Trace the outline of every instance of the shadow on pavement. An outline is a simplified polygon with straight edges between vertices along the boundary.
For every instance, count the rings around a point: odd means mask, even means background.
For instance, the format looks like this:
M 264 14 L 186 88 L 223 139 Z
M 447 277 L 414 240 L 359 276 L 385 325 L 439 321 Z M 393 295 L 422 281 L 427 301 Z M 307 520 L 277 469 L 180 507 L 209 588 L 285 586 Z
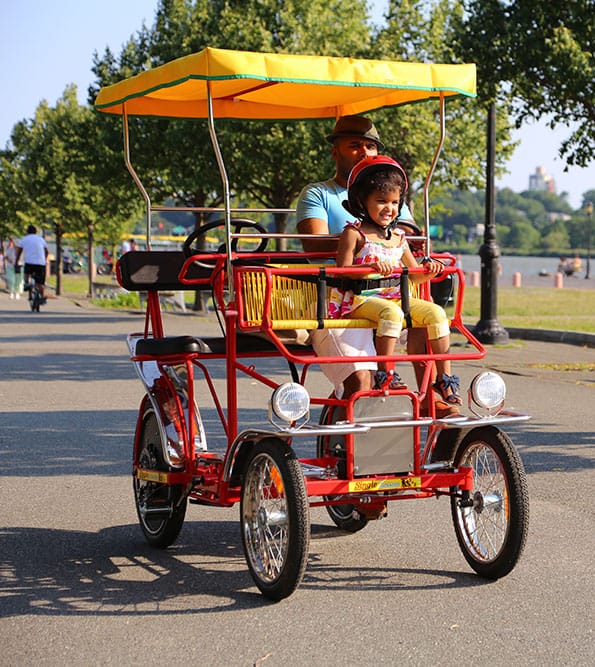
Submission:
M 224 610 L 256 608 L 272 604 L 257 592 L 247 569 L 241 544 L 239 522 L 223 521 L 186 522 L 175 545 L 165 550 L 153 549 L 145 543 L 138 525 L 122 525 L 91 532 L 22 527 L 0 529 L 1 555 L 0 605 L 3 617 L 31 615 L 66 616 L 153 615 L 209 613 Z M 352 568 L 324 562 L 320 554 L 313 552 L 301 587 L 314 590 L 383 591 L 426 590 L 468 587 L 487 584 L 473 574 L 427 569 L 378 567 Z

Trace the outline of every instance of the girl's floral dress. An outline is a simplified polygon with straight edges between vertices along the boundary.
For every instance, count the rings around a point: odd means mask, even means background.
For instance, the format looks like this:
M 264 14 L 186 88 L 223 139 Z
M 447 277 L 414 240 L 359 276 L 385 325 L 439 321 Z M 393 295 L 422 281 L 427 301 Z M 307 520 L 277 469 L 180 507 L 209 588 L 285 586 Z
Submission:
M 376 297 L 399 300 L 401 299 L 400 286 L 392 286 L 366 290 L 357 295 L 351 290 L 343 290 L 333 287 L 330 292 L 328 309 L 330 318 L 335 319 L 349 317 L 350 313 L 363 303 L 367 298 Z M 393 245 L 389 246 L 376 241 L 369 241 L 361 231 L 358 224 L 353 225 L 365 239 L 365 243 L 354 259 L 354 266 L 373 263 L 379 261 L 389 262 L 396 268 L 402 266 L 401 260 L 405 249 L 402 238 L 399 246 Z M 392 233 L 399 234 L 404 238 L 404 232 L 396 228 Z

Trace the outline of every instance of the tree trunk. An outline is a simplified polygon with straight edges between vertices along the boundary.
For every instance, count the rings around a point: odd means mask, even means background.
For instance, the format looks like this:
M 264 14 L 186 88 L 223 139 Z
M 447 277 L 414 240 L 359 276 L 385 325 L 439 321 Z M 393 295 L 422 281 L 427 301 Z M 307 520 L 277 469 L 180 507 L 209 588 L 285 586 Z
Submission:
M 63 255 L 62 246 L 62 226 L 54 222 L 56 243 L 56 256 L 55 260 L 56 264 L 55 268 L 56 274 L 56 288 L 55 292 L 58 297 L 62 294 L 62 285 L 63 263 L 62 259 Z
M 285 233 L 287 227 L 288 213 L 275 213 L 274 217 L 276 233 Z M 287 251 L 287 239 L 276 239 L 275 247 L 277 251 Z
M 87 238 L 88 266 L 88 296 L 93 299 L 94 296 L 93 283 L 95 275 L 94 248 L 94 226 L 92 222 L 87 225 L 88 240 Z

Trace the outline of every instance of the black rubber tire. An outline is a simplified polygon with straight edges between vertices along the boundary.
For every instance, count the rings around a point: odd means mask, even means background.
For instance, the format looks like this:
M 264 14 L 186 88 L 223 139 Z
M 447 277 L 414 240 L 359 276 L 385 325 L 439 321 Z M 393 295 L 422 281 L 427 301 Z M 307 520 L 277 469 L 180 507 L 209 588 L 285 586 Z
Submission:
M 40 312 L 41 298 L 40 292 L 38 286 L 33 286 L 31 289 L 31 300 L 30 304 L 32 312 Z
M 183 493 L 183 485 L 169 485 L 141 480 L 133 476 L 133 486 L 136 508 L 140 526 L 148 543 L 157 548 L 165 548 L 171 545 L 179 535 L 184 522 L 187 505 L 187 499 L 180 500 Z M 156 415 L 151 409 L 144 414 L 137 461 L 138 466 L 145 469 L 161 471 L 167 471 L 168 467 L 163 460 L 159 430 Z
M 524 548 L 528 531 L 529 509 L 528 491 L 524 467 L 513 443 L 503 432 L 491 425 L 474 429 L 463 438 L 456 452 L 454 463 L 455 467 L 472 467 L 475 475 L 474 487 L 470 494 L 473 501 L 473 507 L 460 507 L 459 498 L 451 497 L 451 510 L 455 531 L 459 545 L 468 563 L 480 576 L 490 579 L 498 579 L 508 574 L 515 566 Z
M 310 534 L 310 519 L 308 498 L 300 464 L 294 452 L 284 441 L 276 439 L 266 439 L 255 445 L 249 454 L 244 468 L 240 507 L 240 515 L 244 552 L 251 576 L 261 593 L 270 600 L 278 601 L 291 595 L 301 582 L 307 565 Z
M 337 527 L 347 532 L 354 533 L 359 531 L 366 527 L 369 521 L 366 517 L 356 511 L 356 505 L 349 503 L 334 505 L 327 505 L 326 509 L 330 517 Z M 328 442 L 326 436 L 319 436 L 317 439 L 317 457 L 321 458 L 328 454 L 332 454 L 328 450 Z M 333 423 L 334 418 L 332 410 L 329 410 L 329 406 L 325 405 L 322 410 L 319 421 L 320 424 L 326 424 Z M 325 496 L 325 500 L 333 500 L 335 496 Z

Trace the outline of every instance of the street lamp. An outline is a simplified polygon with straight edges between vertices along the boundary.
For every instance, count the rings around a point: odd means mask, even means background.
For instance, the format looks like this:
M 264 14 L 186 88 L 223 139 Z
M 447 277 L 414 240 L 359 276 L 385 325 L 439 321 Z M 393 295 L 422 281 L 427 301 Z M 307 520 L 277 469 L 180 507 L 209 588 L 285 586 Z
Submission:
M 490 344 L 508 342 L 509 335 L 499 322 L 497 318 L 497 286 L 498 262 L 500 255 L 500 250 L 496 242 L 495 207 L 495 158 L 496 136 L 496 115 L 495 106 L 493 102 L 488 109 L 487 136 L 486 193 L 486 211 L 484 237 L 484 242 L 480 248 L 479 253 L 481 260 L 481 288 L 480 319 L 474 328 L 473 333 L 480 342 Z
M 586 270 L 585 279 L 590 279 L 590 263 L 591 241 L 592 218 L 593 214 L 593 205 L 592 201 L 586 202 L 587 224 L 588 224 L 587 231 L 587 249 Z

